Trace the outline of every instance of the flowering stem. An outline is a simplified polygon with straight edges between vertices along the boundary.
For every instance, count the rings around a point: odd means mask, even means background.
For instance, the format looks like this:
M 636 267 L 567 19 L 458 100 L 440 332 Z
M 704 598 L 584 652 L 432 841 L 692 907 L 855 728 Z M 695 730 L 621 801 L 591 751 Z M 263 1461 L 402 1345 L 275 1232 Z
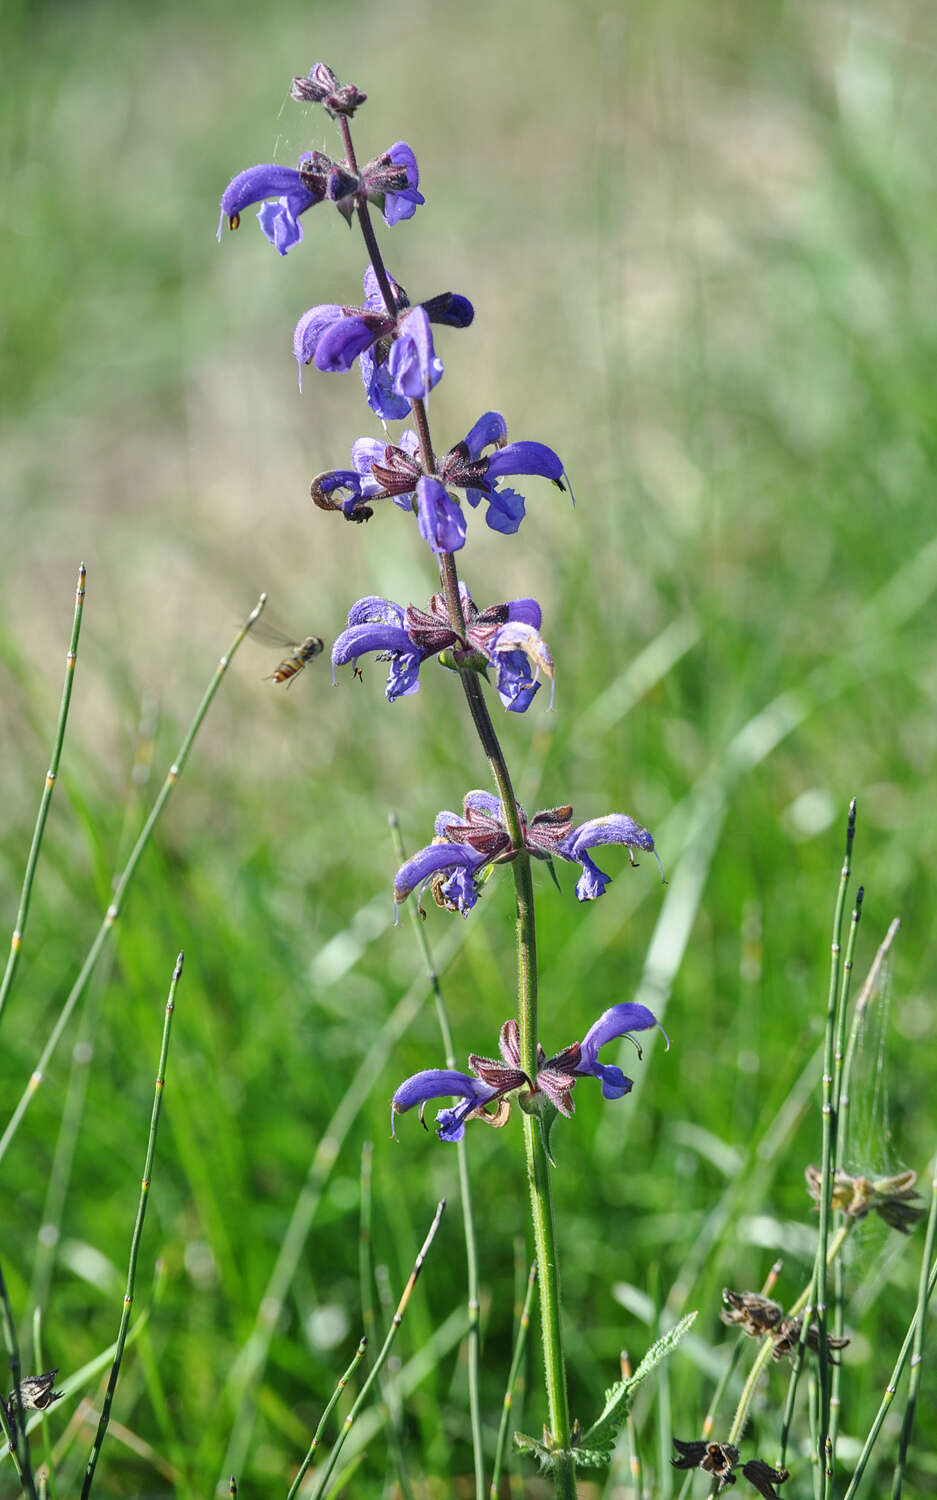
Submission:
M 570 1450 L 570 1425 L 560 1321 L 560 1289 L 548 1161 L 541 1120 L 536 1114 L 524 1112 L 523 1125 L 536 1258 L 539 1276 L 542 1341 L 551 1438 L 557 1450 L 554 1493 L 563 1500 L 575 1500 L 574 1464 Z M 512 864 L 515 883 L 518 984 L 518 1010 L 521 1066 L 531 1079 L 536 1077 L 538 977 L 537 972 L 533 890 L 529 855 L 519 855 Z
M 524 1113 L 524 1136 L 536 1255 L 539 1270 L 541 1322 L 550 1428 L 557 1455 L 554 1490 L 559 1500 L 575 1500 L 575 1478 L 560 1322 L 560 1294 L 547 1154 L 539 1117 Z M 537 978 L 534 903 L 530 863 L 511 778 L 476 671 L 465 670 L 459 673 L 471 717 L 498 789 L 504 819 L 515 852 L 512 864 L 515 882 L 518 971 L 518 1012 L 521 1066 L 531 1080 L 537 1077 Z M 397 306 L 365 201 L 359 198 L 357 214 L 369 257 L 389 313 L 396 316 Z M 464 639 L 465 627 L 456 561 L 452 553 L 442 552 L 439 558 L 440 575 L 452 627 Z M 424 400 L 416 398 L 411 401 L 425 475 L 435 474 L 435 460 Z M 338 120 L 351 170 L 357 170 L 347 117 Z

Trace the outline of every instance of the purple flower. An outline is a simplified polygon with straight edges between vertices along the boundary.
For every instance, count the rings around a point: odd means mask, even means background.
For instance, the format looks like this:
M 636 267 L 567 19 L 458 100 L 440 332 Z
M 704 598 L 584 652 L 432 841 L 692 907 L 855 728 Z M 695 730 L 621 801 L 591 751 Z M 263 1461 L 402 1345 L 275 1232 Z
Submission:
M 238 227 L 242 211 L 253 203 L 261 203 L 258 218 L 265 235 L 282 255 L 303 238 L 303 230 L 298 221 L 301 214 L 326 197 L 328 175 L 334 164 L 323 153 L 313 152 L 301 158 L 297 170 L 276 164 L 261 164 L 242 171 L 227 186 L 222 196 L 218 232 L 219 241 L 226 218 L 232 231 Z M 275 203 L 263 200 L 277 199 Z
M 458 503 L 450 496 L 440 482 L 433 478 L 421 477 L 417 484 L 418 508 L 417 512 L 419 533 L 436 554 L 451 553 L 464 547 L 466 535 L 465 518 Z
M 443 365 L 435 353 L 430 325 L 433 321 L 455 327 L 469 327 L 475 314 L 470 301 L 456 293 L 441 293 L 411 308 L 406 292 L 392 277 L 388 280 L 395 309 L 389 312 L 373 269 L 369 266 L 364 278 L 365 299 L 362 307 L 321 304 L 309 309 L 297 323 L 293 337 L 293 352 L 300 369 L 300 385 L 303 367 L 312 363 L 324 373 L 344 373 L 358 360 L 369 404 L 385 421 L 408 415 L 413 398 L 424 399 L 443 376 Z
M 638 1030 L 649 1029 L 659 1024 L 652 1012 L 638 1002 L 624 1002 L 607 1009 L 590 1028 L 579 1047 L 580 1058 L 573 1070 L 576 1076 L 594 1076 L 601 1081 L 603 1097 L 610 1100 L 622 1097 L 631 1090 L 633 1083 L 617 1066 L 599 1063 L 596 1059 L 597 1051 L 608 1042 Z M 639 1059 L 642 1052 L 638 1049 Z
M 367 166 L 361 175 L 370 196 L 383 195 L 383 215 L 386 223 L 391 226 L 414 215 L 417 207 L 426 203 L 423 195 L 418 191 L 419 173 L 416 157 L 407 143 L 400 140 Z
M 263 203 L 257 216 L 264 234 L 283 256 L 304 237 L 298 215 L 327 198 L 334 202 L 348 222 L 359 203 L 366 200 L 380 203 L 388 226 L 413 215 L 417 206 L 426 202 L 418 190 L 419 174 L 415 156 L 406 142 L 399 142 L 366 165 L 358 175 L 318 150 L 302 156 L 295 170 L 276 164 L 261 164 L 242 171 L 229 183 L 222 196 L 218 233 L 219 240 L 226 217 L 232 230 L 238 227 L 242 210 L 253 203 Z
M 470 1074 L 444 1069 L 425 1070 L 404 1081 L 393 1096 L 391 1118 L 393 1135 L 395 1115 L 419 1105 L 421 1124 L 426 1104 L 433 1099 L 457 1094 L 463 1102 L 437 1112 L 436 1125 L 439 1138 L 450 1143 L 462 1139 L 466 1121 L 475 1117 L 495 1126 L 505 1125 L 510 1113 L 510 1095 L 524 1089 L 529 1095 L 542 1094 L 567 1118 L 574 1114 L 572 1092 L 579 1077 L 594 1076 L 601 1080 L 603 1096 L 611 1101 L 623 1097 L 634 1086 L 618 1067 L 597 1063 L 596 1052 L 607 1042 L 647 1028 L 660 1024 L 646 1006 L 628 1001 L 607 1009 L 588 1031 L 582 1043 L 574 1043 L 549 1058 L 538 1044 L 536 1081 L 534 1085 L 521 1066 L 519 1028 L 514 1018 L 503 1023 L 499 1038 L 500 1059 L 469 1055 Z M 485 1106 L 498 1104 L 493 1114 Z
M 538 673 L 553 677 L 553 662 L 548 647 L 539 634 L 541 611 L 536 599 L 520 599 L 478 610 L 463 583 L 461 593 L 465 632 L 464 638 L 452 627 L 444 594 L 433 594 L 426 611 L 373 596 L 357 601 L 348 615 L 349 628 L 336 639 L 332 649 L 333 679 L 335 667 L 356 661 L 372 651 L 391 664 L 385 696 L 391 701 L 419 690 L 418 672 L 423 662 L 445 650 L 453 651 L 457 662 L 481 667 L 489 663 L 497 670 L 497 690 L 505 707 L 512 712 L 525 712 L 539 689 Z
M 429 1069 L 411 1076 L 397 1089 L 392 1099 L 391 1114 L 392 1136 L 394 1132 L 395 1116 L 419 1105 L 419 1119 L 422 1124 L 426 1104 L 432 1099 L 456 1095 L 464 1101 L 454 1108 L 440 1111 L 437 1116 L 438 1134 L 444 1141 L 455 1142 L 463 1138 L 465 1119 L 499 1096 L 497 1090 L 464 1073 L 448 1069 Z
M 564 859 L 582 864 L 583 872 L 576 885 L 576 894 L 580 901 L 595 899 L 603 894 L 612 878 L 597 867 L 586 851 L 598 845 L 616 843 L 627 845 L 629 861 L 633 868 L 637 864 L 632 851 L 637 848 L 653 853 L 659 867 L 662 882 L 666 883 L 662 863 L 656 851 L 651 834 L 628 815 L 615 813 L 588 821 L 580 825 L 569 834 L 557 851 Z
M 488 865 L 513 859 L 520 851 L 515 849 L 503 818 L 500 801 L 484 791 L 471 791 L 464 797 L 463 816 L 446 811 L 436 818 L 434 843 L 413 855 L 398 871 L 394 883 L 395 902 L 403 900 L 416 888 L 430 883 L 436 903 L 466 914 L 478 900 L 477 875 Z M 537 812 L 528 824 L 525 812 L 517 806 L 526 851 L 539 859 L 549 859 L 571 828 L 571 807 L 564 807 Z
M 420 531 L 435 551 L 455 551 L 464 544 L 464 523 L 455 519 L 458 503 L 450 496 L 446 507 L 438 490 L 462 489 L 472 508 L 484 500 L 488 506 L 486 521 L 490 528 L 505 535 L 517 532 L 525 512 L 525 499 L 512 488 L 499 488 L 503 477 L 524 474 L 549 478 L 561 491 L 567 488 L 562 462 L 554 451 L 542 443 L 527 441 L 506 445 L 505 419 L 495 411 L 483 415 L 465 437 L 440 460 L 437 475 L 425 475 L 419 456 L 419 446 L 412 430 L 404 432 L 398 445 L 384 444 L 374 456 L 368 469 L 378 488 L 368 492 L 368 499 L 412 499 L 422 478 L 438 486 L 422 503 Z M 378 400 L 388 385 L 403 397 L 422 384 L 424 390 L 434 383 L 431 348 L 426 348 L 414 327 L 412 345 L 395 354 L 402 340 L 392 346 L 387 374 L 379 384 Z M 449 296 L 447 313 L 443 316 L 428 302 L 423 311 L 430 320 L 456 322 L 456 326 L 465 326 L 461 298 Z M 377 366 L 371 364 L 366 382 L 375 382 Z M 493 445 L 495 451 L 489 455 L 483 451 Z M 369 402 L 376 407 L 369 386 Z M 445 538 L 462 537 L 454 544 Z
M 487 865 L 511 861 L 521 851 L 513 845 L 498 799 L 483 791 L 466 793 L 462 816 L 446 811 L 436 817 L 434 842 L 408 859 L 396 874 L 394 889 L 397 904 L 417 888 L 429 884 L 437 904 L 466 914 L 475 905 L 478 894 L 477 878 Z M 516 805 L 525 851 L 536 859 L 547 860 L 557 856 L 584 867 L 575 891 L 581 902 L 601 896 L 610 879 L 594 865 L 585 850 L 599 843 L 619 842 L 628 846 L 631 865 L 637 864 L 631 852 L 633 846 L 656 853 L 650 833 L 625 814 L 610 814 L 572 828 L 572 806 L 564 806 L 539 811 L 529 820 L 520 804 Z M 514 602 L 540 611 L 534 600 Z M 474 852 L 475 859 L 466 859 L 466 848 Z

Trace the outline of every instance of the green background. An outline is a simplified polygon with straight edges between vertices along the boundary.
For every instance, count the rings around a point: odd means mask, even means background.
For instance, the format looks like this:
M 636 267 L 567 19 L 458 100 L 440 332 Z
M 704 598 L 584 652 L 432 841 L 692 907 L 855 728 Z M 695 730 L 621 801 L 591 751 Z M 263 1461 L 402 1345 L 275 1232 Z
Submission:
M 461 569 L 480 605 L 535 593 L 557 666 L 556 706 L 497 720 L 526 807 L 573 802 L 577 821 L 626 810 L 654 831 L 671 884 L 606 850 L 613 883 L 601 903 L 579 907 L 566 866 L 560 895 L 538 869 L 543 1038 L 549 1052 L 580 1036 L 601 1009 L 638 993 L 664 1015 L 673 1046 L 647 1048 L 632 1098 L 609 1106 L 585 1083 L 557 1144 L 556 1192 L 574 1412 L 590 1422 L 627 1346 L 635 1361 L 653 1339 L 660 1306 L 701 1309 L 692 1344 L 669 1365 L 673 1432 L 695 1437 L 711 1387 L 721 1285 L 755 1289 L 779 1254 L 785 1303 L 803 1284 L 815 1228 L 801 1173 L 819 1153 L 818 1075 L 832 914 L 848 798 L 859 797 L 856 874 L 867 890 L 856 967 L 863 974 L 893 914 L 904 923 L 860 1058 L 852 1168 L 870 1175 L 926 1164 L 933 1149 L 934 963 L 937 240 L 931 10 L 927 5 L 525 5 L 197 4 L 5 6 L 4 165 L 0 692 L 3 908 L 10 929 L 53 730 L 78 560 L 88 564 L 88 592 L 72 715 L 20 970 L 0 1048 L 2 1124 L 19 1098 L 108 901 L 110 886 L 222 650 L 262 588 L 289 632 L 335 637 L 360 594 L 424 604 L 435 583 L 431 555 L 395 507 L 354 528 L 310 506 L 310 477 L 346 463 L 354 436 L 379 433 L 356 376 L 296 379 L 291 328 L 313 302 L 358 302 L 364 250 L 327 206 L 305 215 L 305 243 L 280 260 L 245 213 L 239 234 L 213 239 L 220 189 L 244 165 L 338 148 L 330 122 L 288 100 L 289 79 L 321 57 L 370 95 L 354 126 L 363 160 L 402 137 L 416 150 L 427 207 L 381 238 L 390 268 L 414 299 L 452 288 L 473 299 L 474 326 L 437 337 L 446 372 L 429 408 L 437 448 L 448 448 L 487 408 L 562 454 L 578 503 L 531 479 L 526 524 L 505 540 L 472 513 Z M 391 808 L 411 849 L 429 840 L 434 813 L 488 782 L 454 679 L 431 665 L 417 697 L 386 705 L 380 663 L 332 688 L 323 657 L 287 693 L 262 680 L 279 654 L 244 645 L 129 895 L 116 944 L 0 1169 L 0 1254 L 24 1330 L 36 1276 L 50 1277 L 43 1348 L 65 1377 L 115 1336 L 169 975 L 178 949 L 186 952 L 137 1298 L 144 1303 L 156 1255 L 166 1263 L 162 1296 L 119 1388 L 114 1417 L 145 1450 L 108 1438 L 95 1489 L 109 1495 L 206 1495 L 236 1458 L 243 1495 L 284 1493 L 359 1332 L 358 1207 L 361 1144 L 374 1140 L 374 1256 L 395 1301 L 439 1195 L 451 1205 L 397 1345 L 404 1366 L 429 1348 L 429 1372 L 405 1406 L 418 1493 L 460 1494 L 469 1470 L 464 1368 L 446 1322 L 465 1296 L 455 1157 L 407 1116 L 388 1140 L 388 1099 L 403 1076 L 443 1060 L 429 1004 L 380 1062 L 381 1028 L 422 967 L 407 920 L 393 928 Z M 517 1120 L 502 1132 L 468 1131 L 484 1287 L 486 1435 L 492 1436 L 503 1392 L 525 1197 Z M 490 1051 L 513 1004 L 511 880 L 501 873 L 468 923 L 431 908 L 425 931 L 440 959 L 458 1056 Z M 874 1221 L 851 1251 L 844 1436 L 865 1432 L 914 1301 L 918 1254 Z M 238 1400 L 238 1366 L 305 1177 L 357 1067 L 376 1055 L 379 1070 L 338 1148 L 259 1375 Z M 44 1235 L 46 1193 L 72 1073 L 88 1081 L 61 1223 Z M 669 1494 L 669 1415 L 648 1401 L 638 1409 L 650 1492 Z M 91 1438 L 69 1400 L 53 1412 L 64 1494 Z M 925 1372 L 914 1483 L 933 1483 L 933 1376 Z M 379 1494 L 388 1459 L 379 1433 L 346 1493 Z M 772 1432 L 787 1380 L 772 1367 L 752 1437 Z M 535 1349 L 522 1425 L 538 1434 L 543 1418 Z M 786 1500 L 813 1492 L 802 1461 Z M 632 1493 L 616 1469 L 607 1493 Z

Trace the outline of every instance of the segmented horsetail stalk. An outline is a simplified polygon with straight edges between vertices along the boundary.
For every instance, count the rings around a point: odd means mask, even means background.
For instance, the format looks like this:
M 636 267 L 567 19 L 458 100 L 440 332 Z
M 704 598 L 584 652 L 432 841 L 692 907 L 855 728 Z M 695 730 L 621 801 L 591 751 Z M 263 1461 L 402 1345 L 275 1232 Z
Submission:
M 345 1441 L 373 1385 L 389 1354 L 423 1265 L 437 1232 L 446 1204 L 445 1199 L 439 1201 L 434 1217 L 397 1306 L 386 1338 L 373 1366 L 344 1422 L 314 1494 L 313 1500 L 319 1500 L 324 1495 Z M 359 1352 L 364 1351 L 359 1344 Z
M 79 567 L 72 631 L 67 655 L 64 680 L 54 743 L 42 793 L 31 845 L 28 856 L 18 910 L 6 967 L 0 986 L 0 1019 L 12 987 L 24 941 L 34 878 L 53 792 L 57 779 L 66 730 L 77 659 L 78 645 L 84 606 L 86 570 L 82 562 Z
M 358 1366 L 368 1347 L 368 1337 L 362 1336 L 352 1361 L 339 1380 L 318 1424 L 308 1451 L 298 1471 L 295 1479 L 288 1493 L 287 1500 L 295 1500 L 303 1479 L 315 1456 L 326 1423 L 339 1398 Z
M 930 1206 L 921 1261 L 917 1304 L 912 1329 L 912 1341 L 908 1395 L 894 1475 L 891 1500 L 900 1500 L 903 1486 L 905 1464 L 919 1396 L 923 1361 L 923 1353 L 927 1306 L 929 1297 L 928 1272 L 933 1258 L 935 1242 L 937 1238 L 937 1156 L 935 1156 L 932 1169 Z
M 534 1292 L 537 1275 L 537 1262 L 533 1261 L 528 1275 L 526 1292 L 518 1320 L 516 1338 L 503 1401 L 488 1500 L 497 1500 L 500 1480 L 507 1440 L 507 1435 L 517 1382 L 528 1334 Z
M 221 657 L 152 808 L 115 887 L 103 920 L 24 1091 L 0 1140 L 0 1162 L 4 1156 L 34 1096 L 44 1079 L 46 1070 L 75 1006 L 84 992 L 98 959 L 108 940 L 122 911 L 123 903 L 140 861 L 172 791 L 182 773 L 192 746 L 231 660 L 247 634 L 260 615 L 266 602 L 266 594 L 261 594 L 258 602 L 239 630 L 227 652 Z
M 817 1451 L 822 1473 L 826 1473 L 831 1389 L 827 1321 L 827 1254 L 831 1217 L 831 1201 L 837 1130 L 838 1099 L 834 1096 L 834 1058 L 837 1036 L 842 1029 L 839 1020 L 842 931 L 851 866 L 856 820 L 856 799 L 852 798 L 848 811 L 844 856 L 834 914 L 822 1084 L 822 1177 L 819 1201 L 819 1224 L 814 1276 L 816 1288 L 815 1307 L 819 1333 L 819 1386 Z M 805 1317 L 802 1332 L 804 1338 L 808 1321 Z
M 0 1422 L 23 1489 L 31 1500 L 36 1500 L 36 1490 L 32 1471 L 21 1382 L 22 1371 L 14 1322 L 3 1272 L 0 1265 L 0 1316 L 12 1379 L 13 1393 L 9 1409 L 4 1399 L 0 1395 Z
M 126 1288 L 114 1355 L 97 1430 L 88 1459 L 81 1492 L 81 1500 L 86 1500 L 91 1490 L 96 1466 L 108 1425 L 128 1331 L 134 1295 L 137 1262 L 148 1200 L 161 1110 L 176 991 L 183 968 L 184 956 L 180 951 L 173 971 L 165 1011 L 161 1045 L 144 1167 L 136 1218 L 131 1240 Z

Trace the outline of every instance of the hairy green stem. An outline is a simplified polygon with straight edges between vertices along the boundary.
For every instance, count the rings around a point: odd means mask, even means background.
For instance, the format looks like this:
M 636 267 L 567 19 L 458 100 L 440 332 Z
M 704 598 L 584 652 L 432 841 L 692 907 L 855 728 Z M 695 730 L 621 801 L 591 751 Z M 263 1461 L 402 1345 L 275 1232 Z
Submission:
M 12 986 L 19 960 L 25 935 L 32 889 L 46 822 L 57 777 L 65 735 L 77 659 L 77 652 L 84 604 L 86 571 L 83 562 L 79 568 L 72 631 L 66 659 L 65 675 L 53 749 L 46 775 L 24 877 L 19 906 L 6 967 L 0 986 L 0 1018 L 3 1013 Z
M 523 1125 L 535 1249 L 539 1276 L 542 1343 L 551 1440 L 558 1451 L 554 1490 L 559 1500 L 575 1500 L 575 1472 L 570 1447 L 571 1434 L 560 1318 L 560 1286 L 547 1151 L 540 1114 L 524 1111 Z M 538 980 L 533 890 L 529 855 L 521 854 L 511 864 L 515 880 L 519 1031 L 521 1067 L 531 1079 L 537 1078 Z

